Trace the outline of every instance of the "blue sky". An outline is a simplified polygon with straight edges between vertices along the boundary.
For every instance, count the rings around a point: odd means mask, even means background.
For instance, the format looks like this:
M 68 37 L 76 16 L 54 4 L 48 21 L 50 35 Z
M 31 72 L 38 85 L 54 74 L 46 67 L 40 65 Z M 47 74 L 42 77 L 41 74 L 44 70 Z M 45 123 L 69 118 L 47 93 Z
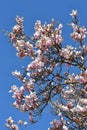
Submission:
M 22 61 L 16 57 L 16 52 L 14 48 L 9 43 L 7 37 L 4 36 L 1 30 L 4 29 L 8 31 L 10 31 L 12 27 L 15 23 L 14 20 L 17 15 L 25 17 L 24 18 L 24 25 L 25 31 L 27 35 L 32 35 L 34 31 L 33 27 L 36 20 L 40 20 L 44 23 L 45 21 L 50 22 L 51 20 L 51 18 L 53 18 L 58 21 L 59 20 L 64 26 L 63 33 L 65 41 L 64 40 L 65 44 L 69 44 L 69 42 L 71 42 L 69 37 L 70 27 L 67 26 L 67 22 L 68 24 L 71 20 L 70 16 L 69 15 L 72 9 L 77 9 L 79 14 L 81 25 L 85 25 L 87 28 L 87 0 L 42 0 L 44 1 L 38 0 L 0 0 L 0 129 L 2 130 L 6 130 L 5 126 L 4 128 L 5 119 L 9 117 L 9 116 L 13 116 L 13 117 L 16 121 L 20 118 L 24 119 L 22 120 L 26 120 L 28 119 L 28 115 L 22 113 L 11 106 L 13 100 L 12 100 L 11 96 L 8 92 L 10 88 L 13 84 L 19 84 L 18 80 L 10 74 L 14 69 L 21 70 L 21 68 L 24 64 L 25 67 L 29 62 L 28 60 L 22 60 Z M 45 110 L 39 122 L 34 125 L 29 125 L 26 130 L 42 130 L 40 129 L 46 130 L 49 126 L 49 122 L 55 117 L 50 114 L 47 114 L 50 112 Z

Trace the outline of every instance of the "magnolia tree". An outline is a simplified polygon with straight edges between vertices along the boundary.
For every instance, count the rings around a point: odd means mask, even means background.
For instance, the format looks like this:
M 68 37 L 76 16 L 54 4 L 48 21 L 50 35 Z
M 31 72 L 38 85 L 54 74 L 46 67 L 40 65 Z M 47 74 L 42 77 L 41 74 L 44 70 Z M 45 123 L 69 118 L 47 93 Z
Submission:
M 13 97 L 15 101 L 13 102 L 13 106 L 23 112 L 25 112 L 29 114 L 29 119 L 31 123 L 35 123 L 37 120 L 37 116 L 41 115 L 41 114 L 44 110 L 48 105 L 51 108 L 53 113 L 57 115 L 57 119 L 55 119 L 51 122 L 49 127 L 48 130 L 86 130 L 87 128 L 87 62 L 86 64 L 87 56 L 87 46 L 84 41 L 86 37 L 87 32 L 85 27 L 80 25 L 78 18 L 78 15 L 77 10 L 72 10 L 71 17 L 72 17 L 72 21 L 69 25 L 72 27 L 73 31 L 71 34 L 71 38 L 76 42 L 73 46 L 71 44 L 66 46 L 62 44 L 64 41 L 62 35 L 62 29 L 63 25 L 60 23 L 55 22 L 52 18 L 52 20 L 50 24 L 44 23 L 46 24 L 42 24 L 41 21 L 36 21 L 35 26 L 34 25 L 35 32 L 32 37 L 27 36 L 24 32 L 23 22 L 23 18 L 17 17 L 16 18 L 16 25 L 12 28 L 12 32 L 9 33 L 8 36 L 10 39 L 10 41 L 17 51 L 17 56 L 21 59 L 26 58 L 24 57 L 29 57 L 31 58 L 31 62 L 24 68 L 24 72 L 22 73 L 19 71 L 15 70 L 15 71 L 11 73 L 19 79 L 22 83 L 22 86 L 18 87 L 15 85 L 12 86 L 10 91 L 8 91 L 13 93 Z M 6 125 L 8 129 L 17 130 L 19 130 L 18 126 L 21 124 L 27 125 L 27 122 L 23 122 L 19 119 L 19 125 L 15 124 L 13 119 L 10 116 L 6 121 Z

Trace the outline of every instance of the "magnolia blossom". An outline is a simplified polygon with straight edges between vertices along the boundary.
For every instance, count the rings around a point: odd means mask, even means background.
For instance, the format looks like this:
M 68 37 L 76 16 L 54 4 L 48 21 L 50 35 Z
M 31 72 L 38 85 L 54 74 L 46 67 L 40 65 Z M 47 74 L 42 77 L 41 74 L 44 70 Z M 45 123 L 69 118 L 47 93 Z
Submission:
M 6 118 L 6 122 L 10 124 L 13 124 L 14 122 L 14 121 L 11 116 L 7 119 Z
M 34 82 L 31 78 L 28 83 L 27 81 L 25 84 L 25 89 L 29 90 L 30 92 L 33 91 L 34 91 Z
M 16 71 L 12 72 L 12 74 L 18 77 L 20 77 L 21 76 L 20 71 L 14 70 Z
M 61 130 L 63 126 L 62 122 L 55 119 L 50 123 L 52 126 L 51 128 L 48 128 L 48 130 L 58 130 L 56 129 Z
M 15 20 L 16 20 L 16 22 L 20 25 L 23 21 L 23 17 L 21 17 L 17 16 Z
M 67 126 L 63 126 L 63 130 L 69 130 Z
M 12 124 L 11 128 L 13 129 L 11 130 L 19 130 L 17 125 L 16 124 Z
M 34 38 L 37 39 L 39 39 L 41 35 L 41 31 L 36 31 L 34 34 Z
M 71 46 L 67 46 L 66 48 L 62 48 L 62 50 L 60 52 L 60 56 L 61 56 L 67 59 L 67 60 L 71 58 L 74 59 L 73 52 L 73 47 Z
M 72 17 L 72 18 L 77 16 L 78 13 L 77 10 L 72 10 L 72 13 L 70 14 Z
M 56 35 L 56 43 L 61 44 L 63 40 L 61 35 Z
M 41 21 L 39 20 L 37 20 L 35 24 L 35 27 L 34 27 L 36 31 L 43 29 L 42 28 Z
M 28 124 L 25 120 L 24 125 L 25 126 Z
M 17 25 L 16 24 L 13 28 L 13 32 L 18 33 L 20 32 L 21 28 L 21 26 Z

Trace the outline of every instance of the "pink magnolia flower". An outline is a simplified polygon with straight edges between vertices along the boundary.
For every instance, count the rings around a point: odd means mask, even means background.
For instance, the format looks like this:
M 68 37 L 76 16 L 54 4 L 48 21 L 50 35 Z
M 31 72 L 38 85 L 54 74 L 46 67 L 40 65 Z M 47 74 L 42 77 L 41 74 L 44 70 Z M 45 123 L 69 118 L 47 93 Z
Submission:
M 21 29 L 22 28 L 18 25 L 15 25 L 13 28 L 13 32 L 16 33 L 20 33 Z
M 55 119 L 50 123 L 52 127 L 47 129 L 50 130 L 58 130 L 56 129 L 61 130 L 62 130 L 63 125 L 62 122 Z
M 72 10 L 72 13 L 70 14 L 72 17 L 72 18 L 77 16 L 78 13 L 77 10 Z
M 12 124 L 11 128 L 13 129 L 11 130 L 19 130 L 17 125 L 16 124 Z
M 62 40 L 62 36 L 57 34 L 56 37 L 56 42 L 58 45 L 62 43 L 63 39 Z
M 36 31 L 34 34 L 34 39 L 38 40 L 39 39 L 41 35 L 41 31 Z

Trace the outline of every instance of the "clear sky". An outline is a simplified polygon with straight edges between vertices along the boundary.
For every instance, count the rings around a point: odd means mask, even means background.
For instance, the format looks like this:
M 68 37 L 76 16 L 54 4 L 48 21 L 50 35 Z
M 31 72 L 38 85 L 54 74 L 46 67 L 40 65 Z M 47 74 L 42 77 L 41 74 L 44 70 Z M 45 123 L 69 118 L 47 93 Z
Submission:
M 22 113 L 11 106 L 13 100 L 12 99 L 11 94 L 8 93 L 8 92 L 10 88 L 13 84 L 19 84 L 18 80 L 10 74 L 14 69 L 21 70 L 21 68 L 24 64 L 25 67 L 29 62 L 28 60 L 22 60 L 22 61 L 16 57 L 16 52 L 15 50 L 9 42 L 7 38 L 8 37 L 5 37 L 1 31 L 3 29 L 10 31 L 12 27 L 15 23 L 14 20 L 17 15 L 25 17 L 24 18 L 24 25 L 26 34 L 31 35 L 32 35 L 34 31 L 33 27 L 36 20 L 40 20 L 44 23 L 45 21 L 50 22 L 51 20 L 51 18 L 53 18 L 57 21 L 59 21 L 64 24 L 64 29 L 63 33 L 65 41 L 64 40 L 65 44 L 68 44 L 70 42 L 69 35 L 70 27 L 67 26 L 67 22 L 68 24 L 71 20 L 70 16 L 68 15 L 70 14 L 72 9 L 77 9 L 78 11 L 81 23 L 81 25 L 85 25 L 87 28 L 87 0 L 0 0 L 0 130 L 6 130 L 5 126 L 4 128 L 5 120 L 5 119 L 9 117 L 9 116 L 13 116 L 13 117 L 17 122 L 21 117 L 23 120 L 27 120 L 28 119 L 28 115 Z M 28 130 L 47 130 L 48 126 L 49 128 L 49 123 L 55 117 L 50 114 L 47 114 L 50 112 L 45 110 L 39 122 L 34 125 L 30 125 L 25 129 Z

